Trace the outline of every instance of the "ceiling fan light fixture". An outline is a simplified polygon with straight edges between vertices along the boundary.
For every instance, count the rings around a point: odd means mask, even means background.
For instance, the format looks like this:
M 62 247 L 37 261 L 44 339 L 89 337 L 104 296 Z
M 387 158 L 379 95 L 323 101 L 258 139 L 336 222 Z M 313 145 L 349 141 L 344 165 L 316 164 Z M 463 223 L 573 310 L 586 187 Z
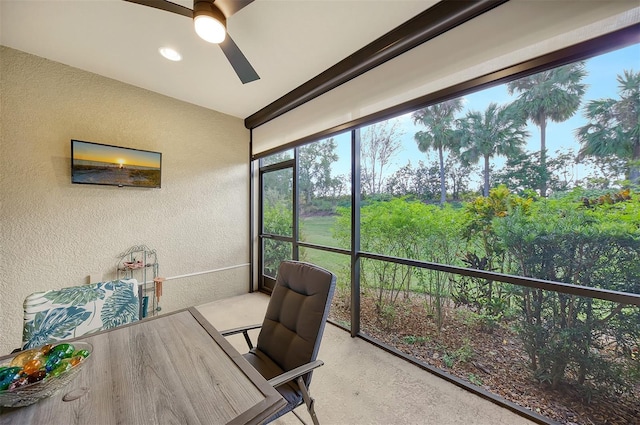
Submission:
M 208 42 L 218 44 L 225 40 L 226 34 L 226 20 L 223 13 L 210 1 L 196 1 L 194 5 L 194 24 L 195 30 L 199 37 Z

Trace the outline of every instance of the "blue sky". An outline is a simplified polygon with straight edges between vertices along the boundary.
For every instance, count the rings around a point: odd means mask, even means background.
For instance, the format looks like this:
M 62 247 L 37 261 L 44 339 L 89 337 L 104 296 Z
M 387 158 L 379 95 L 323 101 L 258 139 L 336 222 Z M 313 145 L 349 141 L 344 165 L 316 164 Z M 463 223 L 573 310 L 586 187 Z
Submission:
M 159 153 L 105 145 L 79 141 L 74 141 L 73 147 L 74 159 L 93 161 L 97 161 L 115 164 L 134 165 L 157 168 L 160 168 L 161 154 Z
M 640 43 L 586 60 L 587 75 L 582 81 L 588 86 L 583 101 L 583 105 L 589 101 L 608 97 L 618 98 L 617 75 L 622 74 L 624 69 L 640 71 Z M 389 175 L 409 161 L 416 167 L 419 160 L 423 160 L 429 163 L 437 159 L 437 154 L 432 151 L 426 154 L 419 151 L 413 138 L 415 133 L 423 129 L 414 125 L 409 113 L 397 118 L 401 121 L 403 130 L 402 143 L 403 149 L 397 153 L 385 175 Z M 547 147 L 549 156 L 553 157 L 558 150 L 566 151 L 571 148 L 575 153 L 581 148 L 574 135 L 575 129 L 586 124 L 581 110 L 570 119 L 561 123 L 549 122 L 547 128 Z M 517 95 L 509 95 L 505 84 L 465 96 L 465 108 L 458 116 L 464 116 L 469 109 L 484 111 L 491 101 L 501 104 L 509 103 L 516 99 Z M 333 169 L 335 174 L 349 174 L 349 138 L 346 134 L 333 137 L 338 143 L 338 153 L 340 159 Z M 538 127 L 530 123 L 527 129 L 530 135 L 527 143 L 526 150 L 532 152 L 539 152 L 540 134 Z M 578 178 L 584 177 L 585 170 L 576 167 L 575 171 Z M 504 163 L 504 159 L 496 158 L 494 162 L 497 169 Z M 472 180 L 480 181 L 479 175 Z

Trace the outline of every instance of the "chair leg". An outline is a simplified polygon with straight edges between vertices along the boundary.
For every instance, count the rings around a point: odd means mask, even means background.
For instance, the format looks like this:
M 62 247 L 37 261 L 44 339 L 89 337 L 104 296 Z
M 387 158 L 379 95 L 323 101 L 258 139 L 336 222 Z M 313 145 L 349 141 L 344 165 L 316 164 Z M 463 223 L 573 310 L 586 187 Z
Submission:
M 314 425 L 320 425 L 316 415 L 314 407 L 315 400 L 310 396 L 302 377 L 297 377 L 297 383 L 302 393 L 305 404 L 307 405 L 307 409 L 313 421 Z

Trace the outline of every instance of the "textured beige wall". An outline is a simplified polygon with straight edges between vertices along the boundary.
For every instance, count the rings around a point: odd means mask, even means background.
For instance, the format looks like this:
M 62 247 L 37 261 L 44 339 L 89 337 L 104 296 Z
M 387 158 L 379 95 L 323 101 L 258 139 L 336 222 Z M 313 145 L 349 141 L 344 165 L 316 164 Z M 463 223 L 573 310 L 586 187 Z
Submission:
M 249 283 L 248 219 L 249 215 L 249 134 L 239 119 L 5 47 L 0 47 L 0 143 L 0 354 L 20 346 L 22 327 L 22 302 L 31 292 L 87 283 L 89 273 L 99 273 L 106 280 L 114 277 L 118 254 L 133 245 L 144 244 L 157 250 L 161 275 L 168 278 L 238 265 L 226 271 L 167 280 L 161 302 L 164 312 L 247 292 Z M 72 138 L 81 140 L 162 152 L 162 189 L 146 189 L 70 184 L 70 142 Z

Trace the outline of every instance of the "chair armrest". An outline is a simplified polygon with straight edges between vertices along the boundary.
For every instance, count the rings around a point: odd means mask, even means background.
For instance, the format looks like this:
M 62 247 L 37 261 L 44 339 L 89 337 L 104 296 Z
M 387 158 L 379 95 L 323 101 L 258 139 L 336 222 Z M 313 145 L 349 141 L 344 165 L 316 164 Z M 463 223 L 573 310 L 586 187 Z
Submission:
M 253 325 L 245 326 L 231 329 L 223 331 L 220 332 L 221 335 L 225 337 L 236 334 L 255 329 L 261 328 L 262 324 L 255 324 Z
M 249 330 L 257 329 L 261 328 L 262 324 L 256 324 L 254 325 L 250 325 L 232 329 L 220 332 L 223 337 L 227 337 L 228 336 L 237 334 L 242 333 L 249 348 L 249 349 L 253 349 L 254 347 L 248 333 Z
M 320 360 L 315 360 L 315 361 L 305 364 L 268 380 L 268 383 L 275 388 L 285 383 L 293 380 L 303 375 L 308 373 L 314 369 L 323 365 L 324 363 Z

